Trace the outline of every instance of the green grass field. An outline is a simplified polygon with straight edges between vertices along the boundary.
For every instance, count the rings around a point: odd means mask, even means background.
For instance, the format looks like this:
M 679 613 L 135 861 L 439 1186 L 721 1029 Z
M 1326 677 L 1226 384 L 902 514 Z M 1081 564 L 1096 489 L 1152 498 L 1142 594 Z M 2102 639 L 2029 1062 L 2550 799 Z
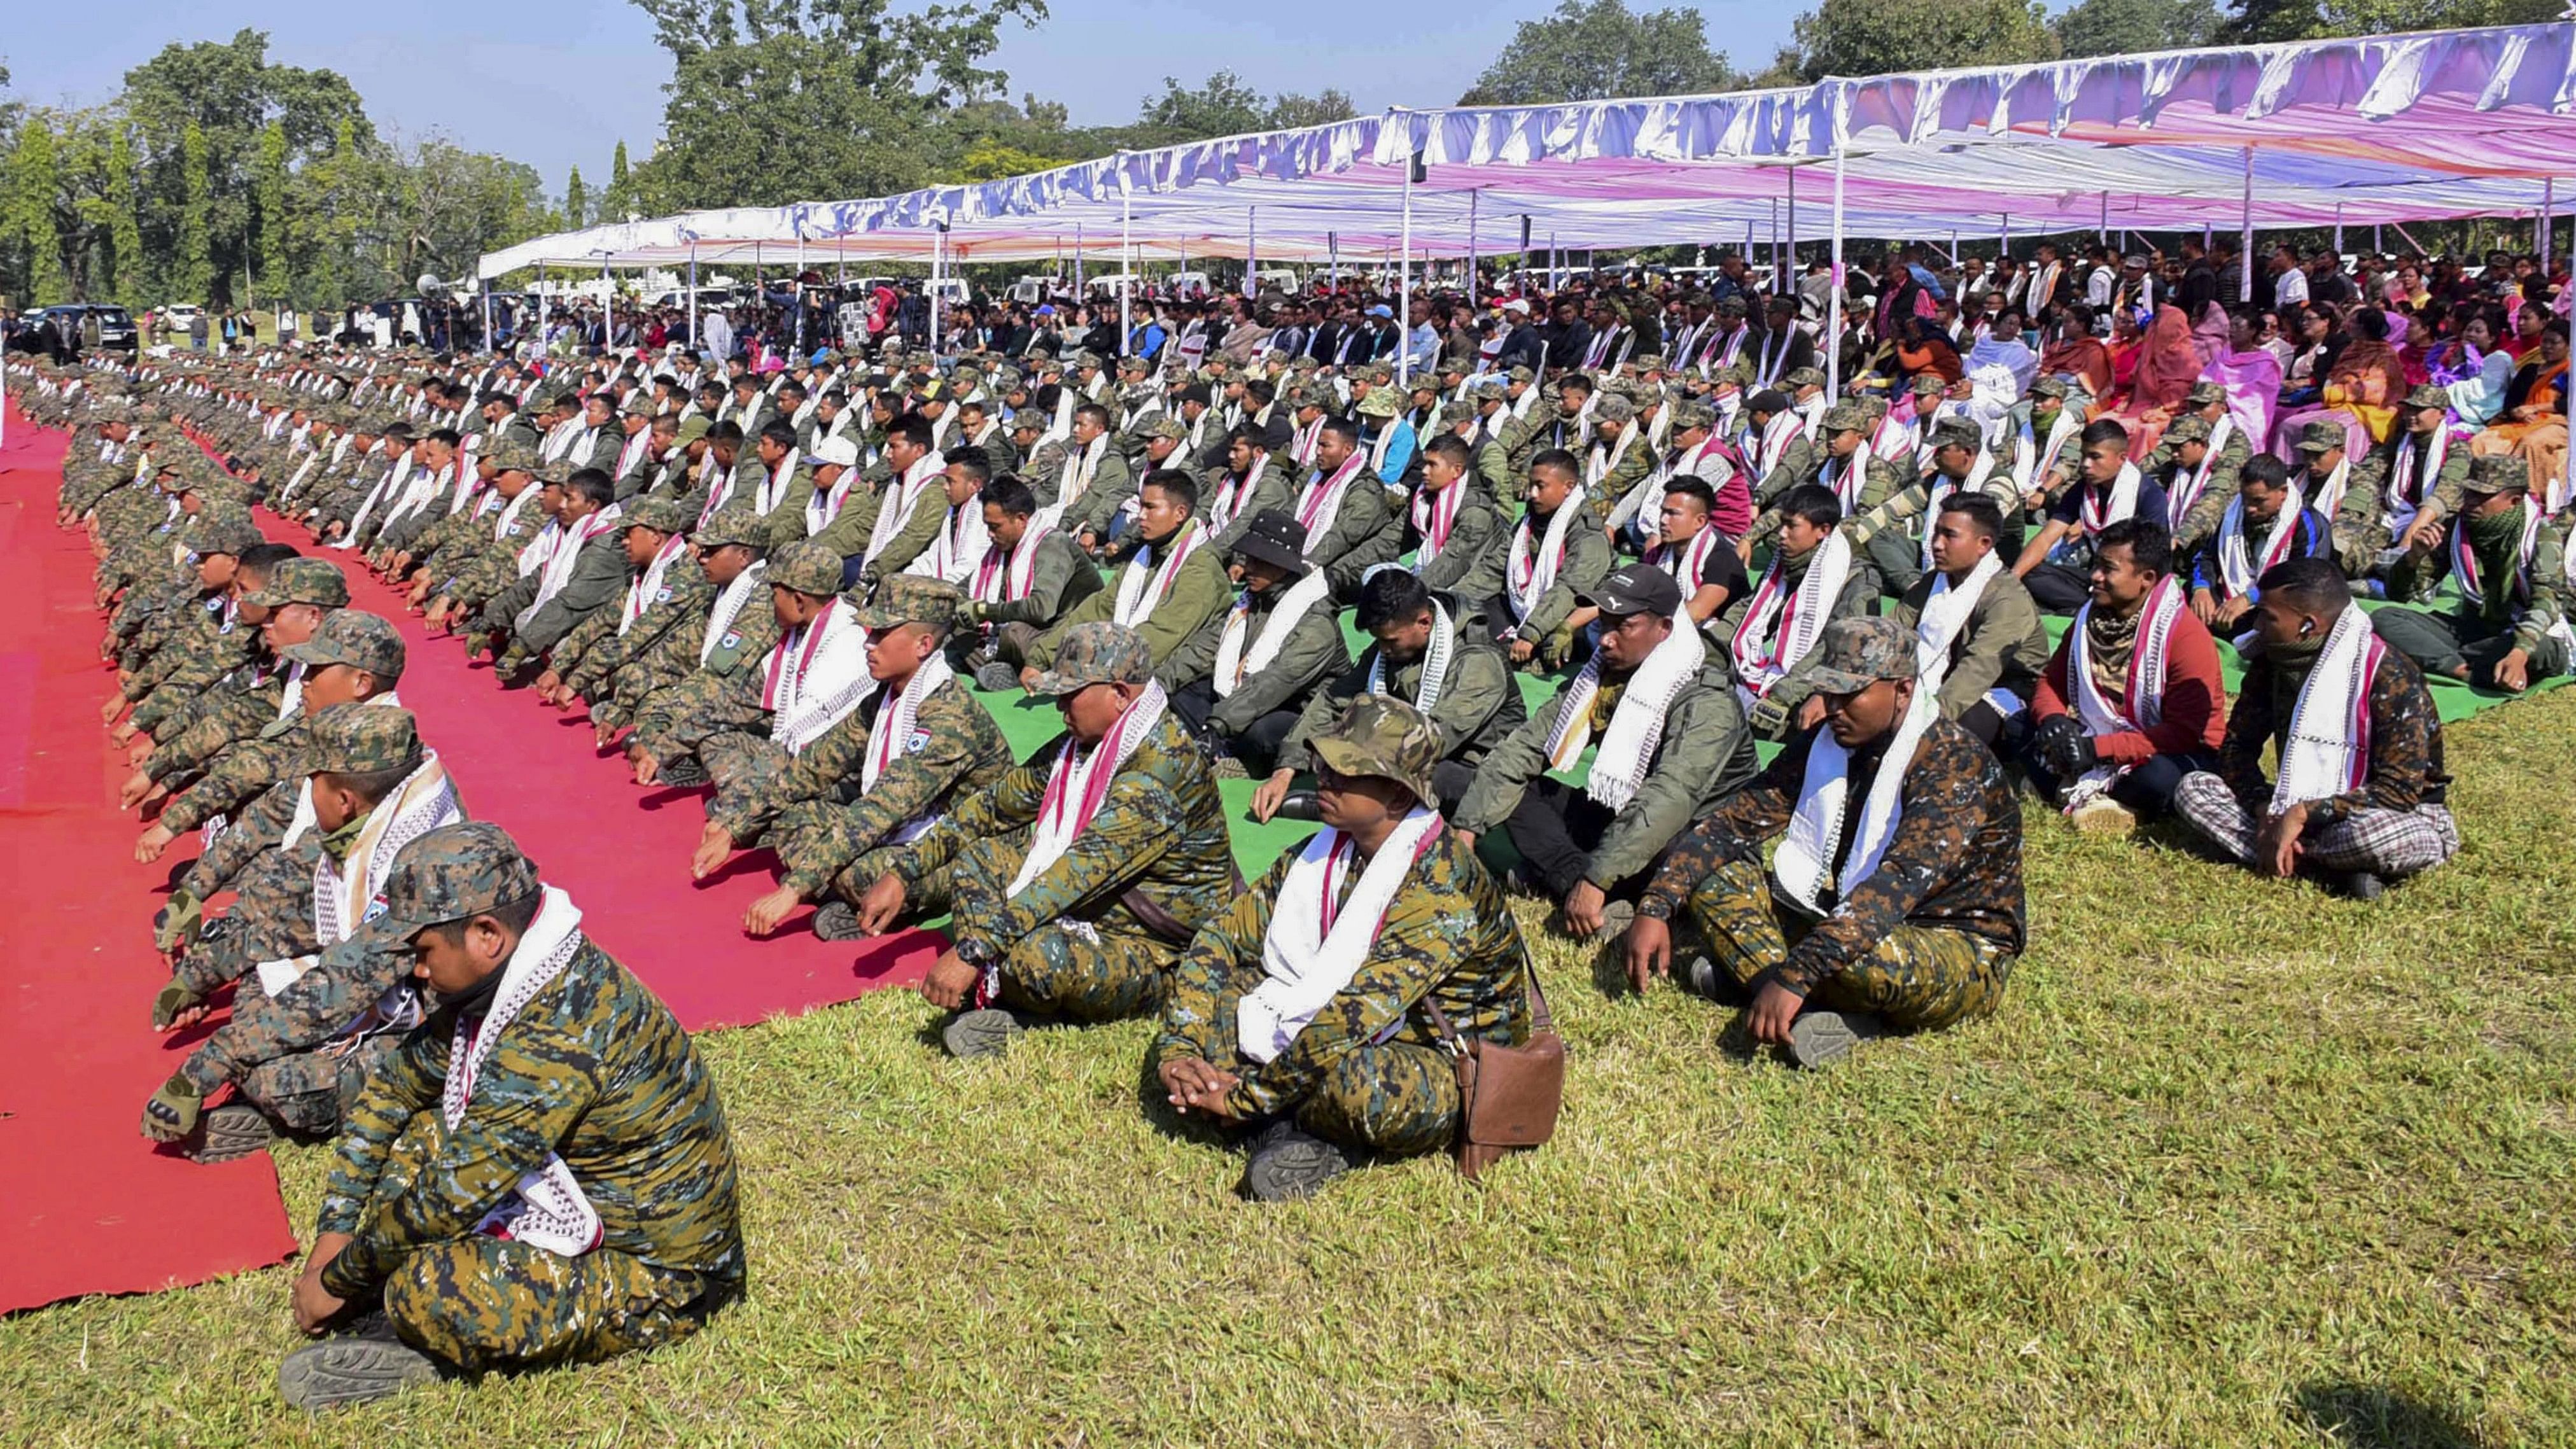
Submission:
M 1999 1017 L 1932 1038 L 1876 1044 L 1824 1076 L 1749 1057 L 1732 1013 L 1667 992 L 1637 1000 L 1526 906 L 1574 1059 L 1559 1140 L 1469 1188 L 1439 1159 L 1358 1173 L 1310 1204 L 1258 1209 L 1234 1196 L 1241 1160 L 1138 1104 L 1145 1025 L 1035 1035 L 999 1064 L 948 1063 L 923 1032 L 931 1010 L 905 993 L 705 1039 L 744 1152 L 754 1293 L 691 1343 L 605 1367 L 437 1389 L 316 1421 L 279 1405 L 273 1364 L 299 1342 L 285 1314 L 292 1264 L 177 1293 L 76 1302 L 0 1321 L 0 1445 L 1654 1444 L 2508 1446 L 2576 1443 L 2576 1261 L 2568 1205 L 2576 1178 L 2571 799 L 2576 792 L 2576 692 L 2562 691 L 2452 728 L 2466 847 L 2460 860 L 2368 907 L 2259 881 L 2150 844 L 2080 839 L 2041 817 L 2027 851 L 2035 938 Z M 308 1226 L 325 1155 L 299 1148 L 282 1160 L 290 1209 Z

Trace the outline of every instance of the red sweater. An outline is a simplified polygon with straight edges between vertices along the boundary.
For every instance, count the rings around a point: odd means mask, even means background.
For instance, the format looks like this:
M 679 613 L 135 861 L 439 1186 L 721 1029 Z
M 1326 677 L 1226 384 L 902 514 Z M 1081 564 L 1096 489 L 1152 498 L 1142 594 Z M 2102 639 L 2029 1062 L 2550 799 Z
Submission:
M 2127 766 L 2139 765 L 2156 755 L 2216 751 L 2225 736 L 2226 697 L 2216 645 L 2206 627 L 2187 608 L 2177 616 L 2167 647 L 2161 723 L 2149 731 L 2126 730 L 2093 740 L 2103 763 Z M 2033 701 L 2034 723 L 2073 712 L 2068 704 L 2068 642 L 2061 639 L 2049 662 Z

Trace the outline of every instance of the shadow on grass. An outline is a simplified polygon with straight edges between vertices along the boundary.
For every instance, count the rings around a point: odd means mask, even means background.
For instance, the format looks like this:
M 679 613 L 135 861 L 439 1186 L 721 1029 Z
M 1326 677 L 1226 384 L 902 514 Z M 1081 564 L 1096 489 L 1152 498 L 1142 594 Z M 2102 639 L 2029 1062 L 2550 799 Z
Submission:
M 2377 1386 L 2341 1382 L 2305 1386 L 2296 1393 L 2290 1416 L 2294 1423 L 2303 1422 L 2334 1444 L 2360 1449 L 2482 1449 L 2480 1438 L 2447 1410 Z

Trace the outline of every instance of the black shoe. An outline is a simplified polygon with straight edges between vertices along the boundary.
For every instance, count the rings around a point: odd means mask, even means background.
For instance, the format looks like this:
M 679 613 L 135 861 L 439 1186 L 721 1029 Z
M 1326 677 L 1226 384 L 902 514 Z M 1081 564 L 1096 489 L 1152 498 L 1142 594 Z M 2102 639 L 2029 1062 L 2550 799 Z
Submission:
M 827 902 L 818 908 L 812 920 L 811 929 L 819 939 L 827 941 L 849 941 L 863 938 L 855 908 L 848 902 L 836 899 Z
M 1352 1161 L 1343 1148 L 1298 1129 L 1290 1122 L 1282 1121 L 1257 1138 L 1244 1178 L 1245 1191 L 1257 1202 L 1280 1202 L 1310 1197 L 1330 1181 L 1352 1169 Z
M 711 776 L 702 764 L 693 758 L 681 758 L 664 765 L 659 771 L 657 783 L 674 788 L 694 788 L 711 784 Z
M 2355 871 L 2340 875 L 2334 883 L 2339 893 L 2354 900 L 2365 901 L 2377 901 L 2384 893 L 2387 884 L 2379 874 L 2369 871 Z
M 203 1164 L 231 1161 L 266 1149 L 281 1136 L 277 1126 L 258 1108 L 245 1101 L 232 1101 L 211 1110 L 202 1118 L 196 1142 L 186 1151 L 191 1160 Z
M 1274 814 L 1274 818 L 1310 822 L 1320 822 L 1321 818 L 1319 793 L 1312 790 L 1293 790 L 1284 796 Z
M 974 672 L 974 681 L 978 688 L 990 693 L 1006 693 L 1020 690 L 1020 673 L 1005 662 L 994 660 L 978 666 Z
M 311 1412 L 386 1398 L 441 1376 L 436 1359 L 400 1341 L 381 1312 L 361 1317 L 348 1331 L 294 1352 L 279 1365 L 278 1377 L 280 1392 L 290 1406 Z

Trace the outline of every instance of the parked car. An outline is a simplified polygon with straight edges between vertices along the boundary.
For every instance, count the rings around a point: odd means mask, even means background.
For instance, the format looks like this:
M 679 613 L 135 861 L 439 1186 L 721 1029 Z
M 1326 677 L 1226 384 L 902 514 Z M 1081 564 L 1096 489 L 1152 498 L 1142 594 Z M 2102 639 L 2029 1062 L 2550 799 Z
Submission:
M 97 303 L 72 303 L 41 309 L 29 317 L 31 321 L 39 324 L 56 315 L 65 316 L 84 350 L 101 348 L 135 352 L 139 345 L 138 329 L 130 313 L 120 305 Z

